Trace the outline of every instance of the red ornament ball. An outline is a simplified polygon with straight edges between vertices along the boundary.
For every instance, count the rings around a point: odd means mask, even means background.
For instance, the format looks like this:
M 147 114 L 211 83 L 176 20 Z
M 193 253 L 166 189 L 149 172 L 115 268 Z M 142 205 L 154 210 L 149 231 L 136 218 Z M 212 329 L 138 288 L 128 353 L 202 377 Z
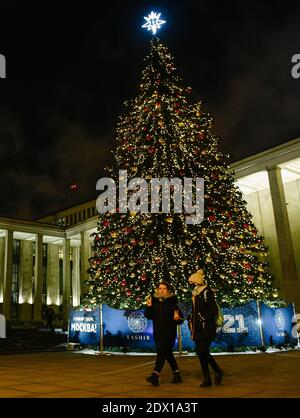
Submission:
M 198 133 L 198 138 L 202 140 L 205 138 L 205 133 L 201 131 L 201 132 Z

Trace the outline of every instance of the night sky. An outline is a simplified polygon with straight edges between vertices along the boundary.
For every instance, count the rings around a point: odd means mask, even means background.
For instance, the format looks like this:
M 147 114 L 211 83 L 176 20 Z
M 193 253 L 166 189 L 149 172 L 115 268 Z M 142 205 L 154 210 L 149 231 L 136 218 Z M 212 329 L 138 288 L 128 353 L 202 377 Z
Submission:
M 104 173 L 103 168 L 111 162 L 117 118 L 124 111 L 123 102 L 137 95 L 143 61 L 149 50 L 150 33 L 141 28 L 145 16 L 152 10 L 159 11 L 167 22 L 159 33 L 160 39 L 169 47 L 184 83 L 193 88 L 192 99 L 204 101 L 205 108 L 215 119 L 214 132 L 222 137 L 222 150 L 230 155 L 233 162 L 300 136 L 300 80 L 291 77 L 291 57 L 300 52 L 300 5 L 279 1 L 261 2 L 189 0 L 171 1 L 111 0 L 107 3 L 86 1 L 77 5 L 72 2 L 42 2 L 42 7 L 26 2 L 27 7 L 13 6 L 0 8 L 0 54 L 5 55 L 7 64 L 7 79 L 0 79 L 0 216 L 28 219 L 33 219 L 96 197 L 95 183 Z M 75 182 L 79 188 L 74 191 L 69 187 Z

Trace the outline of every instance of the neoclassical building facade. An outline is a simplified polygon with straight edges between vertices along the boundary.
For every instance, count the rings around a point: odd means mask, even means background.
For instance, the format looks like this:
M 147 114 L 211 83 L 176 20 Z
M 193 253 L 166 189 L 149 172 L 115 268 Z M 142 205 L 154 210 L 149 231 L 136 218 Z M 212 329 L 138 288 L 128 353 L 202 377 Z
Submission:
M 8 320 L 39 321 L 43 320 L 43 311 L 48 306 L 53 307 L 61 321 L 67 322 L 69 309 L 79 305 L 83 280 L 87 279 L 88 259 L 91 254 L 91 233 L 96 230 L 97 222 L 96 199 L 84 203 L 33 221 L 27 221 L 10 218 L 0 218 L 0 311 Z M 259 231 L 264 237 L 269 250 L 268 260 L 272 274 L 281 290 L 281 296 L 288 302 L 294 302 L 298 313 L 300 310 L 300 138 L 299 138 L 234 163 L 231 167 L 235 174 L 236 183 L 241 190 L 247 203 L 248 210 L 252 213 L 254 222 Z

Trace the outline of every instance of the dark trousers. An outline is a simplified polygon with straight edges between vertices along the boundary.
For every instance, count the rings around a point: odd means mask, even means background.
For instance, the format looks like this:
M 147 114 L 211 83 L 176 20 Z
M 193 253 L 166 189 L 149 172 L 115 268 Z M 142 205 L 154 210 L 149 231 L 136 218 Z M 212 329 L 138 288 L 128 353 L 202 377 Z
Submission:
M 204 377 L 209 377 L 209 364 L 215 372 L 219 372 L 220 370 L 219 366 L 218 365 L 213 356 L 209 352 L 211 341 L 207 339 L 201 339 L 203 340 L 199 340 L 195 341 L 196 351 L 197 355 L 198 355 L 201 367 Z
M 47 327 L 50 327 L 51 329 L 52 325 L 52 318 L 47 318 Z
M 159 346 L 156 346 L 157 354 L 156 361 L 154 369 L 156 372 L 160 373 L 164 365 L 164 364 L 166 360 L 169 364 L 173 372 L 177 370 L 178 370 L 178 366 L 172 350 L 172 346 L 171 348 L 166 346 L 161 345 L 157 345 Z

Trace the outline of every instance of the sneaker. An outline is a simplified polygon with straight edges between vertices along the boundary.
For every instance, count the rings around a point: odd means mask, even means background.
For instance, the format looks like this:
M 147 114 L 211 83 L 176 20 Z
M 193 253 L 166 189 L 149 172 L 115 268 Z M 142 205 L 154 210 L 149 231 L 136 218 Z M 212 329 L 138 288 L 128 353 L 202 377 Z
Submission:
M 150 383 L 154 386 L 158 386 L 159 384 L 159 375 L 155 373 L 152 373 L 151 375 L 146 378 L 146 381 Z
M 183 381 L 179 371 L 178 372 L 174 372 L 173 378 L 171 382 L 172 383 L 182 383 Z
M 211 377 L 205 377 L 201 384 L 200 385 L 201 388 L 212 386 L 212 382 L 210 378 Z
M 220 369 L 219 371 L 216 371 L 215 374 L 214 384 L 217 386 L 220 385 L 223 379 L 223 373 Z

